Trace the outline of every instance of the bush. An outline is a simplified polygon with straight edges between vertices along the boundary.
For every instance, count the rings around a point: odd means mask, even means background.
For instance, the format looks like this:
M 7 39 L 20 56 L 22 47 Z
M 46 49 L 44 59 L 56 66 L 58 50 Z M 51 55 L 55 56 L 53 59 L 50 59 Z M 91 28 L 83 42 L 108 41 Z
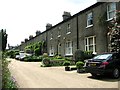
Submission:
M 67 67 L 70 65 L 70 61 L 64 61 L 63 65 Z
M 50 65 L 53 66 L 63 66 L 63 64 L 64 60 L 50 60 Z
M 82 69 L 84 65 L 84 63 L 80 61 L 79 60 L 76 64 L 76 66 L 78 69 Z
M 7 51 L 6 54 L 8 56 L 11 58 L 15 58 L 16 55 L 19 54 L 19 51 L 11 50 L 9 51 Z
M 91 54 L 94 52 L 90 51 L 84 51 L 84 53 L 85 59 L 89 59 L 94 57 L 94 54 Z
M 49 57 L 48 56 L 48 54 L 47 53 L 43 53 L 43 58 Z
M 36 56 L 39 56 L 40 54 L 40 49 L 38 48 L 37 47 L 34 51 Z
M 77 50 L 75 53 L 74 58 L 75 56 L 75 62 L 82 61 L 84 61 L 85 58 L 84 53 L 82 50 Z
M 24 61 L 42 61 L 42 56 L 26 56 L 24 59 Z
M 50 64 L 50 58 L 47 57 L 42 60 L 42 64 L 46 67 L 52 66 Z
M 13 90 L 11 89 L 16 90 L 17 90 L 17 86 L 15 80 L 13 80 L 10 72 L 8 68 L 8 66 L 10 62 L 7 60 L 6 60 L 4 56 L 6 55 L 2 55 L 2 84 L 1 82 L 2 86 L 2 89 L 6 89 L 7 90 L 8 89 Z

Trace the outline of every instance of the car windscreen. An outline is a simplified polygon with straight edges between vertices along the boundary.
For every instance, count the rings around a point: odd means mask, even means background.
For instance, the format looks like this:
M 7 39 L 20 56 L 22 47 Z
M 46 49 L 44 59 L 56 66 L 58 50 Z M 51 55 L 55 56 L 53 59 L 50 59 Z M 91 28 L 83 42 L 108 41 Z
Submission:
M 113 55 L 111 54 L 101 54 L 103 55 L 98 55 L 93 58 L 94 59 L 103 59 L 101 60 L 105 59 L 103 60 L 108 59 Z

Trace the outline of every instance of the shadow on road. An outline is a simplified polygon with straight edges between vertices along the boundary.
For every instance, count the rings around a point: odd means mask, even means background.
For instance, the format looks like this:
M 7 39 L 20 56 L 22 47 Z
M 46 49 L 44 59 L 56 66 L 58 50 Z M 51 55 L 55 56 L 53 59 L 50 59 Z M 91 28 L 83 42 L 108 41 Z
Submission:
M 109 82 L 116 82 L 120 81 L 120 78 L 116 79 L 114 79 L 110 76 L 104 76 L 106 75 L 102 76 L 92 77 L 94 76 L 88 76 L 88 78 L 93 79 L 104 81 Z

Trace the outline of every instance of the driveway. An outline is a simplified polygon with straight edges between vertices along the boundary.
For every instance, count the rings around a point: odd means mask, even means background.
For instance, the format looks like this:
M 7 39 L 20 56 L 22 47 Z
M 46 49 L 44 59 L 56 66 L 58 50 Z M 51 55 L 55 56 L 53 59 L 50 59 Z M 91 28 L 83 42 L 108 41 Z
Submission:
M 19 85 L 19 88 L 118 88 L 118 80 L 108 78 L 104 78 L 96 79 L 91 77 L 91 74 L 87 73 L 82 74 L 76 73 L 76 69 L 75 71 L 64 71 L 64 67 L 40 67 L 41 62 L 24 62 L 12 59 L 8 59 L 12 62 L 9 64 L 9 68 L 12 75 L 15 79 L 16 80 L 18 85 Z

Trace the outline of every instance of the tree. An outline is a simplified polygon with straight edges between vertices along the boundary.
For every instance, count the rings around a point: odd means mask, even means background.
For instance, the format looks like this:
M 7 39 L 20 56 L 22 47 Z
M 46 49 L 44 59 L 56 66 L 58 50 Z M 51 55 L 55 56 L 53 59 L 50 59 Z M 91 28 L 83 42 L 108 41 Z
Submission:
M 8 34 L 6 34 L 6 29 L 4 30 L 5 29 L 1 29 L 0 32 L 0 49 L 1 51 L 5 51 L 7 43 L 7 38 Z
M 110 46 L 109 44 L 110 48 L 110 51 L 113 52 L 120 52 L 120 11 L 116 11 L 116 16 L 117 17 L 113 18 L 113 20 L 109 22 L 109 26 L 108 27 L 109 31 L 108 34 L 110 38 Z

